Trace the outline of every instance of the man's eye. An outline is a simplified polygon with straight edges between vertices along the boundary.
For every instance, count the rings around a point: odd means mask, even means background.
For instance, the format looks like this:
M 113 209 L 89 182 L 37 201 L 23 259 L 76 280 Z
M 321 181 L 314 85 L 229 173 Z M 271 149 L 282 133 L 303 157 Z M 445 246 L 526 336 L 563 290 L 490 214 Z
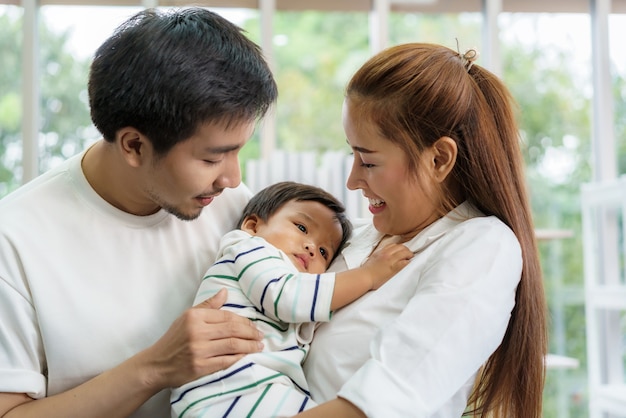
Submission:
M 304 225 L 300 224 L 296 224 L 297 228 L 303 232 L 304 233 L 308 232 L 307 231 L 306 227 Z

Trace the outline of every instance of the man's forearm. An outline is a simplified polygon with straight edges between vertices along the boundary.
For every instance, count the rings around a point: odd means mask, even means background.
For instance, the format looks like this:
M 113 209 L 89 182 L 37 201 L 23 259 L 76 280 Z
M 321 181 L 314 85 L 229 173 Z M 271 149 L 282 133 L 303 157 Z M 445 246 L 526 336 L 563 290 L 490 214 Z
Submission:
M 84 383 L 68 391 L 37 400 L 29 400 L 12 407 L 8 410 L 1 411 L 4 415 L 0 414 L 4 418 L 39 418 L 44 416 L 48 418 L 106 418 L 127 417 L 162 388 L 155 386 L 151 387 L 151 383 L 147 373 L 141 370 L 140 361 L 137 357 L 133 357 L 117 367 L 107 371 Z M 0 409 L 6 404 L 10 405 L 10 399 L 8 394 L 0 394 Z M 14 395 L 12 399 L 18 399 Z

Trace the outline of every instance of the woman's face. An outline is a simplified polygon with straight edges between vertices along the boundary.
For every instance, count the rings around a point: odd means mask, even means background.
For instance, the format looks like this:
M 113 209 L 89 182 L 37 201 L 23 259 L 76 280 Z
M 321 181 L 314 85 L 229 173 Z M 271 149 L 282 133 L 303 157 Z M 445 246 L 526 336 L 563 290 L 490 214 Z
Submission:
M 359 114 L 359 110 L 346 100 L 343 107 L 343 124 L 348 143 L 354 152 L 354 161 L 346 186 L 352 190 L 360 189 L 365 197 L 369 199 L 369 209 L 373 216 L 374 228 L 385 234 L 401 236 L 404 243 L 440 217 L 435 191 L 438 190 L 431 174 L 434 163 L 434 155 L 429 148 L 421 154 L 417 165 L 418 169 L 417 177 L 408 170 L 408 156 L 400 147 L 382 136 L 376 126 L 366 118 Z

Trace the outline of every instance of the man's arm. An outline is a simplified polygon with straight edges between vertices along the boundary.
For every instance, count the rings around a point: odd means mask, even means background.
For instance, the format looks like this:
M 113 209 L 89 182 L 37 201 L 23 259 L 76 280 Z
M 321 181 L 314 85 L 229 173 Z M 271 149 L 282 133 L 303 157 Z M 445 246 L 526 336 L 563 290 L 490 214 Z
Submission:
M 188 310 L 175 321 L 163 337 L 150 347 L 117 366 L 70 390 L 53 396 L 35 400 L 23 394 L 0 393 L 0 418 L 27 418 L 31 417 L 64 418 L 107 418 L 128 416 L 159 391 L 169 387 L 179 386 L 202 376 L 228 367 L 248 353 L 260 351 L 262 346 L 260 333 L 249 320 L 227 311 L 219 310 L 226 297 L 226 292 L 222 291 L 212 298 Z

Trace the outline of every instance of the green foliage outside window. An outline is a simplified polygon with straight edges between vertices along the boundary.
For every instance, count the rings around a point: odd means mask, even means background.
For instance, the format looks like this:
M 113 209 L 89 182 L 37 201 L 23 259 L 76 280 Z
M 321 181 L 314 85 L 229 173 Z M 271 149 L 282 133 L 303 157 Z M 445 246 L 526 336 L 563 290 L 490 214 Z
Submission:
M 518 102 L 522 138 L 535 223 L 538 228 L 572 230 L 572 238 L 541 242 L 540 248 L 551 315 L 550 351 L 580 359 L 580 368 L 573 370 L 554 370 L 548 372 L 545 396 L 545 417 L 583 417 L 587 416 L 585 324 L 582 293 L 583 277 L 579 190 L 581 183 L 591 181 L 591 103 L 584 74 L 578 74 L 570 51 L 554 50 L 508 42 L 502 46 L 503 78 Z M 341 109 L 345 84 L 353 72 L 370 56 L 368 41 L 368 15 L 364 13 L 278 12 L 274 18 L 274 50 L 275 72 L 279 87 L 279 99 L 276 111 L 277 147 L 288 150 L 315 150 L 320 152 L 347 148 L 341 122 Z M 74 57 L 66 49 L 67 33 L 52 34 L 43 23 L 40 28 L 41 40 L 41 99 L 40 172 L 48 170 L 53 163 L 82 150 L 96 134 L 90 122 L 86 96 L 88 63 Z M 21 181 L 21 18 L 18 13 L 0 14 L 0 53 L 3 59 L 0 75 L 0 197 L 15 189 Z M 393 13 L 389 24 L 391 44 L 416 41 L 441 43 L 454 48 L 458 39 L 460 50 L 480 45 L 481 21 L 479 14 L 445 15 L 424 15 Z M 615 128 L 618 139 L 626 137 L 626 80 L 618 75 L 613 81 L 615 101 Z M 241 153 L 241 160 L 259 157 L 259 132 Z M 259 19 L 255 16 L 242 23 L 254 41 L 259 41 Z M 626 172 L 626 143 L 618 140 L 618 164 L 620 173 Z M 567 409 L 565 416 L 557 410 Z
M 89 136 L 94 137 L 88 110 L 86 88 L 88 62 L 77 59 L 65 49 L 69 33 L 51 33 L 43 22 L 39 27 L 40 39 L 40 48 L 39 61 L 41 101 L 39 107 L 41 121 L 39 143 L 39 171 L 43 172 L 50 168 L 56 161 L 64 159 L 83 149 Z M 22 106 L 21 92 L 22 86 L 22 27 L 20 14 L 10 12 L 20 10 L 7 8 L 8 12 L 0 15 L 0 56 L 2 56 L 2 71 L 0 71 L 0 198 L 19 186 L 22 180 L 21 150 Z

